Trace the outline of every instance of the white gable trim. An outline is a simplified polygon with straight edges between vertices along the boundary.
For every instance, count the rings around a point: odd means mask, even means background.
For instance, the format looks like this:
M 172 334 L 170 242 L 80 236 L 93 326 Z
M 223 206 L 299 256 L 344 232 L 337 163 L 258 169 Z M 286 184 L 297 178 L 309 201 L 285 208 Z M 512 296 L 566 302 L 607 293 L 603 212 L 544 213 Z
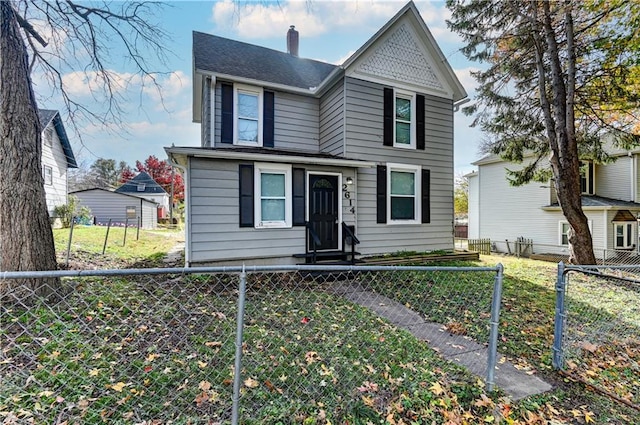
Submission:
M 432 94 L 453 99 L 454 103 L 467 97 L 467 94 L 425 23 L 419 14 L 413 2 L 409 2 L 401 10 L 342 65 L 346 75 L 378 83 L 422 92 L 426 94 Z M 433 74 L 442 87 L 433 89 L 436 85 L 420 85 L 407 81 L 403 86 L 402 81 L 390 76 L 371 75 L 362 71 L 362 64 L 372 56 L 403 26 L 411 35 L 414 41 L 422 51 L 425 59 L 429 65 Z

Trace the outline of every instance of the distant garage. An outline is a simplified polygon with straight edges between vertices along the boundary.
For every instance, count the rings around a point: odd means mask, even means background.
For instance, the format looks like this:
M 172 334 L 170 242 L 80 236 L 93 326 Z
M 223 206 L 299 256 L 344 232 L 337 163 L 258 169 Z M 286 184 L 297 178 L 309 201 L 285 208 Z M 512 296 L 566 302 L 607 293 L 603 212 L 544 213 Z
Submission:
M 100 225 L 107 225 L 111 219 L 111 225 L 124 225 L 127 223 L 132 226 L 137 225 L 139 219 L 142 228 L 147 229 L 153 229 L 157 227 L 157 219 L 158 203 L 142 198 L 98 188 L 70 192 L 69 194 L 77 197 L 81 206 L 85 206 L 89 208 L 94 218 L 94 223 Z

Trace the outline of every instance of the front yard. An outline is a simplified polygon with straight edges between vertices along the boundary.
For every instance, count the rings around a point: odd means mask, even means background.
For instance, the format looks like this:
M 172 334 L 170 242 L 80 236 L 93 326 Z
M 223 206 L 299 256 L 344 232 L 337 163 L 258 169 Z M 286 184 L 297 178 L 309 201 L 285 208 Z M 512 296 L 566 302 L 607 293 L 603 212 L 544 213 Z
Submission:
M 498 393 L 486 394 L 482 381 L 451 363 L 445 362 L 430 347 L 366 310 L 326 290 L 330 281 L 305 279 L 295 274 L 261 274 L 250 276 L 245 317 L 240 412 L 242 423 L 360 424 L 503 423 L 509 424 L 586 423 L 640 423 L 640 412 L 599 393 L 589 386 L 559 374 L 550 367 L 553 330 L 555 264 L 506 257 L 482 256 L 481 265 L 505 264 L 505 276 L 499 350 L 521 368 L 540 375 L 555 385 L 554 391 L 513 403 Z M 65 282 L 76 290 L 55 306 L 36 306 L 27 310 L 7 304 L 1 305 L 0 416 L 5 423 L 163 423 L 187 424 L 228 422 L 233 385 L 237 298 L 237 275 L 193 276 L 161 275 L 142 277 L 85 278 Z M 480 284 L 469 275 L 460 272 L 455 280 L 442 281 L 432 276 L 404 276 L 402 281 L 385 278 L 369 279 L 371 288 L 397 300 L 444 326 L 444 330 L 486 340 L 486 319 L 481 312 L 487 301 Z M 144 234 L 130 252 L 109 255 L 105 263 L 157 265 L 158 257 L 176 241 Z M 100 241 L 90 250 L 87 241 L 73 257 L 77 263 L 101 251 Z M 56 240 L 66 248 L 63 235 Z M 460 297 L 450 299 L 451 289 Z

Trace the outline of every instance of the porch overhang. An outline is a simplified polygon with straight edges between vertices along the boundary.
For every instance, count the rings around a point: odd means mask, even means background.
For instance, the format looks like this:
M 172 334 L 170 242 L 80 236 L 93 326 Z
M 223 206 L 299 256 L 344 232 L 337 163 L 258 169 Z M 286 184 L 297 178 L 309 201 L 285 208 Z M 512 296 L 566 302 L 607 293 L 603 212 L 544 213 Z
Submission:
M 586 195 L 582 197 L 582 209 L 585 211 L 621 210 L 640 211 L 640 203 L 629 201 L 620 200 L 598 196 Z M 557 203 L 541 207 L 542 210 L 547 211 L 561 211 L 561 206 Z
M 267 148 L 209 148 L 187 147 L 172 147 L 170 148 L 165 148 L 166 153 L 180 164 L 186 165 L 188 157 L 224 160 L 251 161 L 260 162 L 285 163 L 296 164 L 308 164 L 354 168 L 372 168 L 378 165 L 374 162 L 339 157 L 334 155 L 320 153 L 316 154 Z

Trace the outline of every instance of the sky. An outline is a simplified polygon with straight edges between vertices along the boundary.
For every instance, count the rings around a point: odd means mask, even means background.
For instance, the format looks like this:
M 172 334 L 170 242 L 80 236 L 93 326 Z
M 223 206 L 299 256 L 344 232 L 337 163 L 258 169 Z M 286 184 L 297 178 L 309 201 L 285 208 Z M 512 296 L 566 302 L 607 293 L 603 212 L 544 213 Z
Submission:
M 162 90 L 161 95 L 142 80 L 131 77 L 131 70 L 123 59 L 124 52 L 120 46 L 105 41 L 111 61 L 109 68 L 116 77 L 128 82 L 118 94 L 122 96 L 126 130 L 96 122 L 75 121 L 82 138 L 74 134 L 68 121 L 65 126 L 70 137 L 76 158 L 81 165 L 87 167 L 99 158 L 114 159 L 133 166 L 136 160 L 144 161 L 150 154 L 166 160 L 165 146 L 200 146 L 200 125 L 192 122 L 192 31 L 200 31 L 286 52 L 286 33 L 290 25 L 295 25 L 300 37 L 299 56 L 336 64 L 342 63 L 403 7 L 406 1 L 353 0 L 349 1 L 297 0 L 261 1 L 181 1 L 167 2 L 154 18 L 156 23 L 169 34 L 167 43 L 168 59 L 162 66 L 150 56 L 151 64 L 166 72 L 156 75 Z M 445 20 L 451 16 L 442 1 L 413 1 L 444 54 L 471 98 L 474 94 L 476 84 L 468 72 L 478 68 L 477 64 L 468 62 L 460 50 L 463 44 L 458 36 L 447 29 Z M 481 156 L 478 148 L 482 135 L 480 131 L 470 127 L 471 119 L 458 110 L 454 117 L 454 167 L 456 175 L 466 174 L 475 168 L 470 164 Z M 105 99 L 90 92 L 91 79 L 77 70 L 64 70 L 62 78 L 68 93 L 77 101 L 91 110 L 100 110 L 104 105 Z M 34 84 L 40 108 L 61 110 L 63 119 L 68 119 L 61 100 L 48 89 L 45 80 L 34 75 Z

